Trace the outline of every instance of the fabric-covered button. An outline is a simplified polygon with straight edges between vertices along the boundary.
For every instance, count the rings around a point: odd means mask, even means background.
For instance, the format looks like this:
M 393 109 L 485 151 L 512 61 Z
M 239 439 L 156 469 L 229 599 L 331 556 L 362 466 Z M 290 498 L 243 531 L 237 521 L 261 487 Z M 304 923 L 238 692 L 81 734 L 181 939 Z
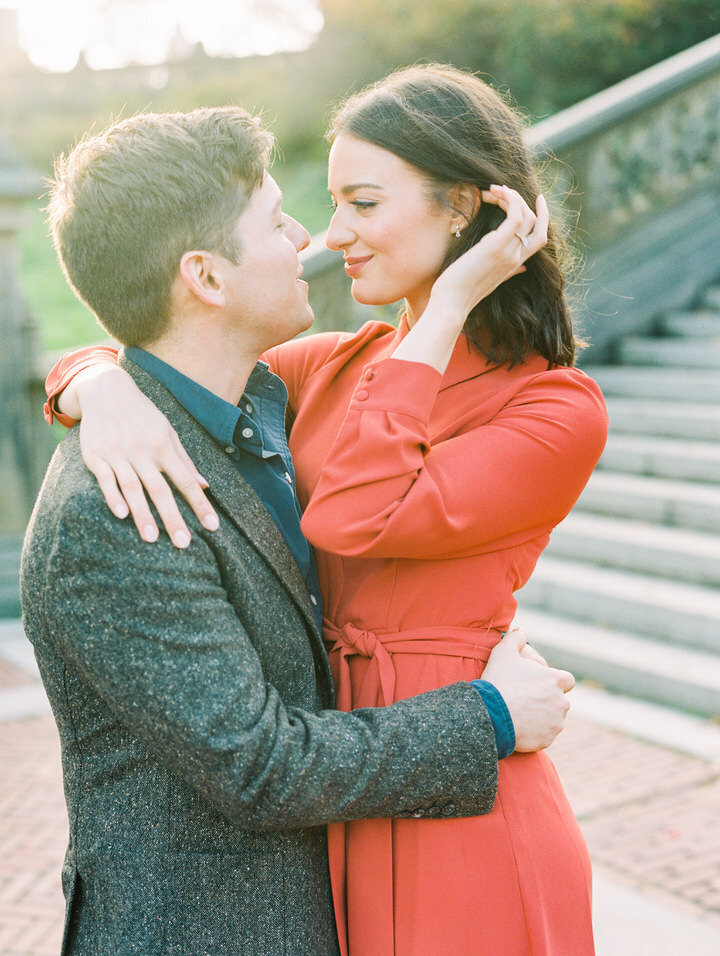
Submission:
M 365 373 L 365 379 L 369 381 L 373 379 L 375 377 L 375 373 L 374 369 L 368 369 Z
M 367 399 L 368 397 L 368 392 L 364 390 L 359 390 L 356 394 L 355 398 L 359 401 L 363 401 Z
M 254 434 L 253 429 L 247 427 L 242 430 L 242 436 L 247 439 L 248 439 L 252 438 Z

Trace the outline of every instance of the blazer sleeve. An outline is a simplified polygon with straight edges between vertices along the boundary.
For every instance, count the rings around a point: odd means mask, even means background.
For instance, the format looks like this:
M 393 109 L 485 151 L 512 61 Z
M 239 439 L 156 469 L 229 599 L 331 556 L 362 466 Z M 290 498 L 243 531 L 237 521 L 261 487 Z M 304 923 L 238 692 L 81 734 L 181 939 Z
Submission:
M 94 486 L 52 511 L 55 529 L 43 552 L 41 580 L 24 578 L 25 601 L 33 617 L 38 587 L 43 593 L 43 619 L 31 626 L 51 635 L 57 650 L 143 745 L 233 822 L 245 828 L 279 829 L 320 825 L 331 821 L 380 816 L 466 816 L 489 812 L 496 792 L 497 760 L 492 726 L 479 694 L 469 683 L 458 683 L 390 706 L 343 713 L 330 710 L 314 713 L 284 704 L 277 690 L 265 680 L 256 651 L 223 586 L 222 572 L 199 524 L 182 503 L 183 512 L 193 531 L 192 545 L 183 552 L 175 549 L 164 534 L 152 547 L 139 541 L 131 525 L 110 518 Z
M 531 376 L 488 422 L 468 427 L 448 437 L 430 435 L 429 419 L 443 377 L 425 364 L 389 358 L 366 367 L 353 394 L 345 420 L 327 458 L 302 520 L 304 535 L 318 548 L 345 555 L 427 559 L 455 557 L 491 551 L 533 539 L 561 521 L 578 498 L 602 452 L 607 434 L 607 415 L 599 387 L 588 377 L 576 369 L 559 368 Z

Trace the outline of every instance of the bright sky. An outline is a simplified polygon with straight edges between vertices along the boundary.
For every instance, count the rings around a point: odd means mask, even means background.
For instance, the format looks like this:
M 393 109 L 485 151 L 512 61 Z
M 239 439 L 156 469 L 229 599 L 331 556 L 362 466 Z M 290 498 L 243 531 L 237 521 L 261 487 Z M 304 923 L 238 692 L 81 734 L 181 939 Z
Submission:
M 84 50 L 89 67 L 97 69 L 121 67 L 130 62 L 149 64 L 163 62 L 169 43 L 179 27 L 185 40 L 191 43 L 202 42 L 208 55 L 233 55 L 268 54 L 280 49 L 303 49 L 323 27 L 316 0 L 0 0 L 0 7 L 18 10 L 18 41 L 35 65 L 56 71 L 69 71 L 76 64 L 80 51 Z

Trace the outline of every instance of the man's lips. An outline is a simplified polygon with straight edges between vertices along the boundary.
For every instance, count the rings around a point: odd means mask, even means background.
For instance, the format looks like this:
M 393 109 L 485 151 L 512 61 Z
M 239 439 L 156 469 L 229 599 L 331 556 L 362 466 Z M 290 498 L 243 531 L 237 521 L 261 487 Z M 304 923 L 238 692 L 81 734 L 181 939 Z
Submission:
M 358 277 L 362 271 L 364 267 L 373 257 L 371 256 L 359 257 L 345 257 L 344 262 L 344 267 L 347 275 L 353 278 Z

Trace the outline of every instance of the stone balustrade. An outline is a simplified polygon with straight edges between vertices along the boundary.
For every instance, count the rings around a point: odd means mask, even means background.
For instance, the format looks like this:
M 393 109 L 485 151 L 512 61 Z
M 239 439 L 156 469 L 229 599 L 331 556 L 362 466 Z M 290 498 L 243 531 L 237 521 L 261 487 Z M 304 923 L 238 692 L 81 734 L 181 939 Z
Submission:
M 593 344 L 583 361 L 606 361 L 612 358 L 614 344 L 625 334 L 649 330 L 658 311 L 689 304 L 700 287 L 720 276 L 720 34 L 533 126 L 527 133 L 529 143 L 544 162 L 552 187 L 548 192 L 554 217 L 572 222 L 571 241 L 585 265 L 570 289 L 580 327 Z M 15 533 L 23 529 L 53 442 L 38 412 L 42 399 L 42 378 L 51 362 L 38 359 L 32 325 L 18 290 L 17 234 L 25 201 L 39 192 L 39 181 L 0 143 L 0 320 L 4 338 L 0 358 L 0 534 Z M 316 318 L 315 330 L 356 328 L 368 317 L 393 317 L 393 308 L 381 310 L 358 306 L 351 298 L 340 255 L 326 250 L 322 235 L 316 236 L 302 256 Z

